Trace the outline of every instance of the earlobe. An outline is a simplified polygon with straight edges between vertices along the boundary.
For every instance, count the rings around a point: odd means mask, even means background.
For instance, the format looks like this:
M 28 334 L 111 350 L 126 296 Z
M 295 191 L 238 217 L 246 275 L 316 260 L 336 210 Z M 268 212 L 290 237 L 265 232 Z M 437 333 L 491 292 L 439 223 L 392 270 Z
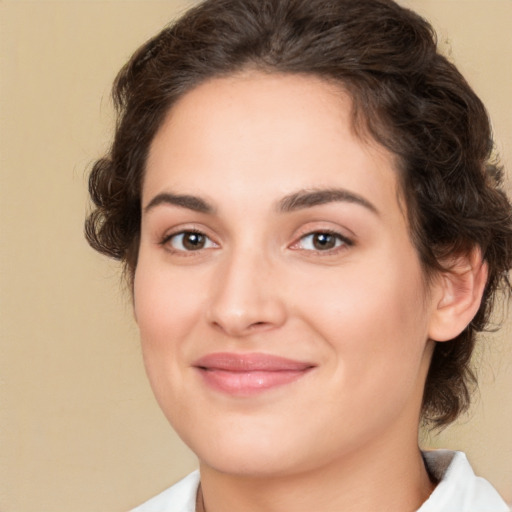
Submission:
M 467 254 L 456 257 L 449 266 L 447 271 L 441 273 L 435 286 L 433 310 L 430 323 L 429 332 L 430 339 L 441 342 L 451 340 L 460 334 L 472 320 L 476 314 L 480 306 L 488 275 L 488 267 L 486 262 L 482 260 L 481 250 L 475 248 Z

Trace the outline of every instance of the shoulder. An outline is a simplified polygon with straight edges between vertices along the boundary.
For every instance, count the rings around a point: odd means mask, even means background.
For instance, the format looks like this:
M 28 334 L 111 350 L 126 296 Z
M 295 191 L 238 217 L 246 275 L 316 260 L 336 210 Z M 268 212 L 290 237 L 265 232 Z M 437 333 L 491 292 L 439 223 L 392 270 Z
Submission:
M 488 481 L 475 475 L 464 453 L 460 452 L 444 450 L 433 450 L 422 452 L 426 466 L 430 474 L 439 481 L 438 485 L 427 501 L 421 507 L 417 512 L 451 512 L 455 509 L 459 512 L 509 512 L 509 508 L 497 492 Z
M 195 512 L 196 495 L 199 483 L 199 471 L 195 471 L 171 487 L 132 510 L 131 512 Z

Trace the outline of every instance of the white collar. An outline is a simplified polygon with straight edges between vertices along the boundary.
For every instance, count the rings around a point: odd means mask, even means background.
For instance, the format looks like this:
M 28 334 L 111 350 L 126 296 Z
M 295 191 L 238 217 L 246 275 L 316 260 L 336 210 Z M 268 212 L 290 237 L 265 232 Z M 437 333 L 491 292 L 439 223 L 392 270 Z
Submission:
M 510 512 L 509 508 L 488 481 L 475 475 L 464 453 L 444 450 L 423 451 L 424 461 L 429 472 L 439 482 L 432 494 L 417 512 Z M 196 495 L 200 479 L 199 472 L 195 471 L 168 489 L 136 508 L 131 512 L 195 512 Z
M 509 508 L 488 481 L 475 475 L 464 453 L 455 451 L 441 450 L 423 451 L 424 461 L 430 474 L 439 482 L 432 494 L 417 512 L 509 512 Z

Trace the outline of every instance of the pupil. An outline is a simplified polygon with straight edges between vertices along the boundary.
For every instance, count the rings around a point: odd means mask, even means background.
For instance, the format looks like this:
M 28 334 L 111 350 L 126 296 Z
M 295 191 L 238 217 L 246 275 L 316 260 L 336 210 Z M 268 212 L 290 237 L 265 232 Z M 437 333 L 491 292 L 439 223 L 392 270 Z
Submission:
M 204 236 L 198 233 L 189 233 L 184 236 L 183 243 L 184 247 L 191 250 L 196 250 L 202 248 L 204 245 Z
M 321 233 L 314 236 L 313 243 L 316 249 L 324 250 L 334 248 L 335 244 L 335 238 L 333 235 L 325 233 Z

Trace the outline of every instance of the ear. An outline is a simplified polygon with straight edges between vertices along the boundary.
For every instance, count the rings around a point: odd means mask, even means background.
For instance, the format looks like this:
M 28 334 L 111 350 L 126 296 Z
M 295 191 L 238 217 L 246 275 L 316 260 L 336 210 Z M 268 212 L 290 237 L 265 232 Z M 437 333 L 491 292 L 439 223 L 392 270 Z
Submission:
M 488 275 L 488 267 L 486 262 L 482 260 L 480 248 L 474 248 L 467 254 L 455 257 L 447 266 L 448 270 L 440 273 L 433 287 L 432 296 L 434 301 L 432 314 L 429 327 L 429 338 L 439 342 L 451 340 L 460 334 L 474 318 L 480 306 Z

